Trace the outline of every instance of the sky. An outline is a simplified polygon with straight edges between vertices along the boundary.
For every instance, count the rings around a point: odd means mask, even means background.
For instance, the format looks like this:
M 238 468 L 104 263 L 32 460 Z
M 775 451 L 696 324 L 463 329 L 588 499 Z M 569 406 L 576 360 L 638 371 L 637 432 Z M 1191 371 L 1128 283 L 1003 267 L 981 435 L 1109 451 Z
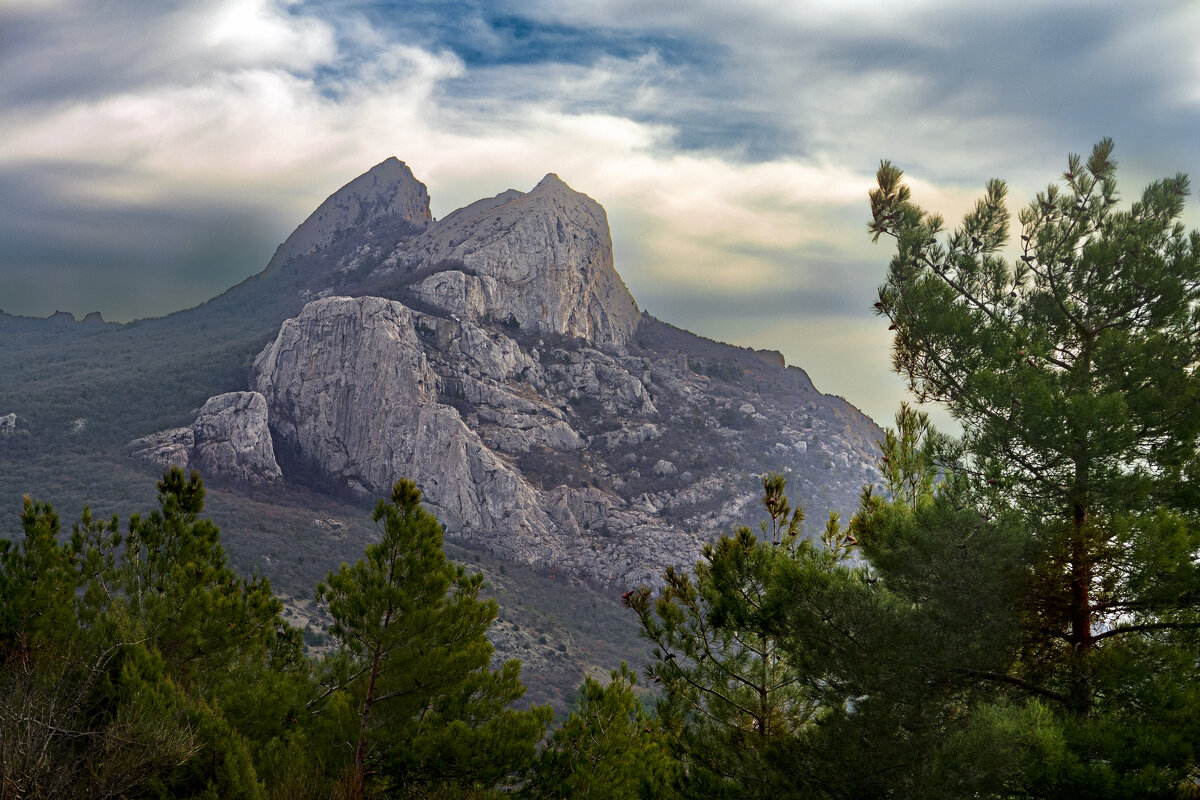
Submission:
M 125 321 L 194 306 L 264 268 L 278 243 L 334 190 L 389 156 L 399 157 L 429 188 L 435 217 L 510 188 L 529 190 L 549 171 L 600 202 L 609 214 L 617 268 L 642 308 L 672 324 L 734 344 L 779 350 L 824 392 L 841 395 L 884 424 L 908 395 L 890 368 L 890 335 L 871 307 L 892 251 L 866 236 L 867 195 L 882 158 L 903 168 L 919 204 L 957 220 L 994 176 L 1008 180 L 1013 213 L 1064 170 L 1068 153 L 1087 153 L 1102 136 L 1114 138 L 1123 197 L 1132 198 L 1152 179 L 1200 169 L 1200 2 L 870 0 L 686 0 L 670 3 L 647 0 L 377 0 L 0 0 L 0 310 L 39 317 L 61 310 Z M 1185 222 L 1200 228 L 1194 195 Z

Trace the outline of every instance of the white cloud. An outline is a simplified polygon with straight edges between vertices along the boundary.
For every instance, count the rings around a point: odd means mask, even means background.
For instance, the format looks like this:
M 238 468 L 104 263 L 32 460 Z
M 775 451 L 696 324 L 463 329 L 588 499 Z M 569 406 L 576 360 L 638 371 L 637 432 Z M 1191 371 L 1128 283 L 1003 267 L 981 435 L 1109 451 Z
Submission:
M 308 70 L 335 57 L 335 46 L 332 26 L 313 17 L 292 16 L 285 11 L 288 4 L 264 0 L 224 0 L 198 18 L 186 20 L 196 24 L 195 42 L 197 49 L 226 66 L 260 67 L 270 65 L 295 70 Z

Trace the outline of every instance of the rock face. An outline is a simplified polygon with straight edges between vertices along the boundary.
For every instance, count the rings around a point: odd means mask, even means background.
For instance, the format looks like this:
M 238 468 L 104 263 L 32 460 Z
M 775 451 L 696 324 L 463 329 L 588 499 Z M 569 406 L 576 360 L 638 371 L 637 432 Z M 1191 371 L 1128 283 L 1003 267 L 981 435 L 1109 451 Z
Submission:
M 275 458 L 267 421 L 267 405 L 263 396 L 256 392 L 235 392 L 216 396 L 207 400 L 192 426 L 167 430 L 136 440 L 129 445 L 132 455 L 161 469 L 176 466 L 186 470 L 196 469 L 206 476 L 256 486 L 278 482 L 283 477 Z
M 327 247 L 352 230 L 365 229 L 385 221 L 405 223 L 415 229 L 424 229 L 432 220 L 427 189 L 404 163 L 392 156 L 329 197 L 278 249 L 268 269 Z
M 410 245 L 392 256 L 389 266 L 403 264 L 441 269 L 412 289 L 420 298 L 444 311 L 475 321 L 482 319 L 519 326 L 523 331 L 565 335 L 598 344 L 624 344 L 638 326 L 639 308 L 612 266 L 612 248 L 606 213 L 596 201 L 571 189 L 554 174 L 549 174 L 528 194 L 511 191 L 453 213 L 432 227 Z
M 267 272 L 286 269 L 300 281 L 307 300 L 328 296 L 379 295 L 466 321 L 502 326 L 511 333 L 568 336 L 601 348 L 620 347 L 628 341 L 640 322 L 639 308 L 613 267 L 611 236 L 603 207 L 550 173 L 529 193 L 511 190 L 462 208 L 435 222 L 430 221 L 426 190 L 399 161 L 389 159 L 337 192 L 298 228 L 276 253 Z
M 383 495 L 398 476 L 409 476 L 422 487 L 427 502 L 448 527 L 507 557 L 530 563 L 572 565 L 578 574 L 607 579 L 601 564 L 587 564 L 579 558 L 580 515 L 585 507 L 566 486 L 548 495 L 534 486 L 505 454 L 580 450 L 585 445 L 556 405 L 513 393 L 514 381 L 539 366 L 513 343 L 468 323 L 416 312 L 397 302 L 375 297 L 331 297 L 309 303 L 299 317 L 288 321 L 255 362 L 255 387 L 266 398 L 278 447 L 295 463 L 317 471 L 362 497 Z M 474 397 L 471 427 L 449 402 Z M 595 507 L 620 506 L 620 499 L 597 492 L 591 503 Z M 648 580 L 654 577 L 644 565 L 638 575 Z
M 249 484 L 263 484 L 276 482 L 283 476 L 275 458 L 267 421 L 267 407 L 264 397 L 256 392 L 235 392 L 215 396 L 206 402 L 192 427 L 194 438 L 193 463 L 202 472 Z
M 425 492 L 426 501 L 454 535 L 516 561 L 553 568 L 599 582 L 657 583 L 665 566 L 692 563 L 702 542 L 736 522 L 757 497 L 757 478 L 737 462 L 788 472 L 807 461 L 806 473 L 851 475 L 856 487 L 873 478 L 868 442 L 853 429 L 858 422 L 839 400 L 816 393 L 792 371 L 768 365 L 755 353 L 707 343 L 738 355 L 747 386 L 740 391 L 711 380 L 686 356 L 643 348 L 606 353 L 575 341 L 542 348 L 465 320 L 411 309 L 397 301 L 369 297 L 328 297 L 308 304 L 256 359 L 254 386 L 266 399 L 272 430 L 285 468 L 308 472 L 361 496 L 382 496 L 398 476 L 412 477 Z M 648 340 L 672 331 L 647 317 L 639 330 Z M 741 433 L 767 414 L 786 423 Z M 815 432 L 827 430 L 827 419 L 835 425 L 809 455 Z M 845 510 L 853 498 L 842 496 L 832 506 Z
M 194 433 L 191 427 L 184 427 L 165 430 L 135 440 L 129 443 L 129 451 L 133 457 L 152 465 L 159 469 L 165 470 L 171 467 L 178 467 L 186 471 L 191 469 L 194 444 Z

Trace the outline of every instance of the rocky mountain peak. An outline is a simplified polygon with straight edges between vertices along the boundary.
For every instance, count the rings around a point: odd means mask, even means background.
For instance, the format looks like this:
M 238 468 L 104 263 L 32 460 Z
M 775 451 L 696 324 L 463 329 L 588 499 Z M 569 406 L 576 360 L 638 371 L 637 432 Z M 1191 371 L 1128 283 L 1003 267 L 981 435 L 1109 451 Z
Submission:
M 194 465 L 207 474 L 250 486 L 294 481 L 363 498 L 384 494 L 399 475 L 414 479 L 449 532 L 498 556 L 602 583 L 628 586 L 658 580 L 666 566 L 694 562 L 703 542 L 742 520 L 758 496 L 760 472 L 789 473 L 798 496 L 815 509 L 853 509 L 861 484 L 873 481 L 877 428 L 844 400 L 823 395 L 778 353 L 737 348 L 697 337 L 642 314 L 615 269 L 606 211 L 596 201 L 549 173 L 528 193 L 511 189 L 431 221 L 426 190 L 401 162 L 390 158 L 330 197 L 280 249 L 287 279 L 263 284 L 265 290 L 290 290 L 306 302 L 253 361 L 249 391 L 220 395 L 206 404 L 193 424 L 135 440 L 129 451 L 146 462 Z
M 403 226 L 416 231 L 425 229 L 432 221 L 427 187 L 415 177 L 407 165 L 394 157 L 390 157 L 344 186 L 324 201 L 288 238 L 276 252 L 268 268 L 276 268 L 296 258 L 306 256 L 324 248 L 353 231 L 385 223 Z
M 533 190 L 533 192 L 563 190 L 570 192 L 574 191 L 555 173 L 551 172 L 546 174 Z
M 531 333 L 561 334 L 599 345 L 622 345 L 629 340 L 639 321 L 639 308 L 614 268 L 610 230 L 604 209 L 593 199 L 574 190 L 551 172 L 528 194 L 512 190 L 463 208 L 435 224 L 393 258 L 393 262 L 418 263 L 429 276 L 412 287 L 418 300 L 467 319 L 498 322 Z

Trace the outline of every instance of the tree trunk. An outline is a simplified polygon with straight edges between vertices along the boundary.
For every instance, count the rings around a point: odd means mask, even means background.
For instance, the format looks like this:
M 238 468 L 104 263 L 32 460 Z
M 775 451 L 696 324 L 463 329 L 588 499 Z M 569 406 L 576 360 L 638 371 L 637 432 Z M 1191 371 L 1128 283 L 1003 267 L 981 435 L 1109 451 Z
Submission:
M 378 645 L 375 649 L 365 697 L 360 715 L 360 737 L 357 744 L 354 769 L 355 781 L 353 797 L 358 800 L 362 797 L 365 787 L 365 755 L 367 740 L 366 734 L 374 701 L 375 688 L 378 675 L 382 651 L 382 646 Z
M 1088 430 L 1076 420 L 1074 425 L 1074 483 L 1070 497 L 1071 512 L 1070 551 L 1070 640 L 1073 650 L 1070 667 L 1070 709 L 1083 717 L 1089 713 L 1092 703 L 1092 691 L 1087 671 L 1087 661 L 1093 646 L 1092 607 L 1090 590 L 1093 577 L 1093 555 L 1087 541 L 1087 526 L 1089 521 L 1091 452 Z M 1091 383 L 1092 371 L 1092 351 L 1096 335 L 1089 330 L 1084 332 L 1085 344 L 1077 365 L 1078 391 L 1086 392 Z
M 1089 713 L 1092 702 L 1092 691 L 1086 663 L 1093 645 L 1093 633 L 1092 608 L 1090 590 L 1093 577 L 1092 555 L 1086 543 L 1086 528 L 1088 521 L 1088 509 L 1086 500 L 1078 498 L 1072 502 L 1070 585 L 1070 642 L 1072 646 L 1070 700 L 1071 710 L 1084 717 Z

